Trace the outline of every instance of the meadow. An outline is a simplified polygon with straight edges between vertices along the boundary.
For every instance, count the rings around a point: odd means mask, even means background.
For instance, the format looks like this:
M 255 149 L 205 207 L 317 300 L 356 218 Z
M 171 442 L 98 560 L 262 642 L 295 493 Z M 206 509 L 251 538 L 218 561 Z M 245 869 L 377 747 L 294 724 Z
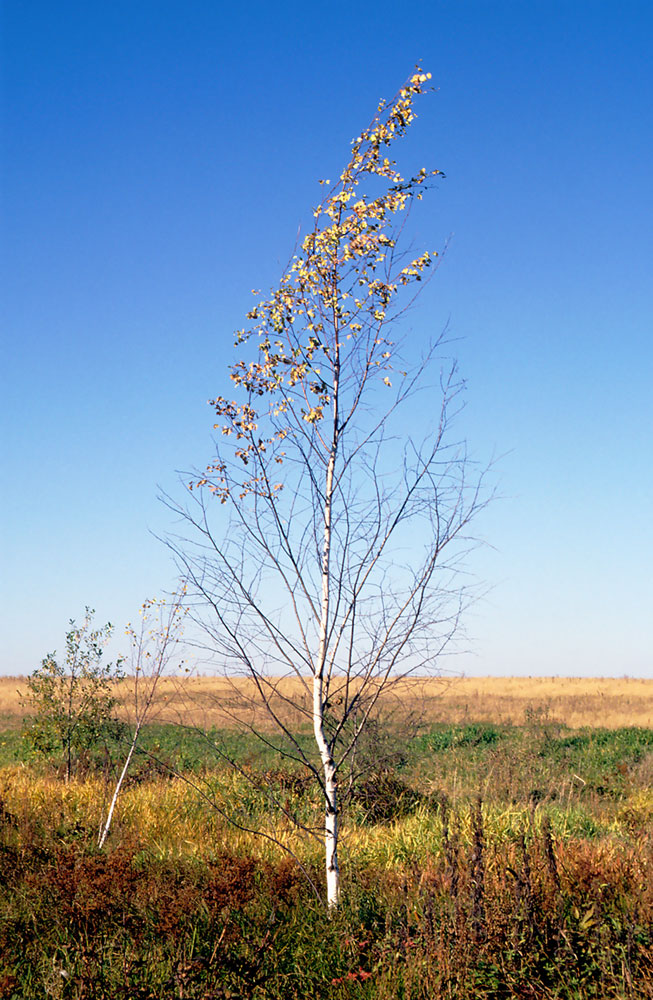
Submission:
M 653 727 L 653 680 L 630 678 L 503 677 L 464 677 L 446 675 L 438 678 L 409 680 L 401 689 L 402 702 L 417 707 L 424 722 L 444 722 L 483 721 L 522 725 L 534 711 L 572 727 L 601 725 L 610 728 L 629 726 Z M 155 714 L 160 720 L 193 724 L 200 722 L 208 727 L 229 727 L 234 713 L 249 703 L 248 682 L 220 677 L 162 677 L 156 695 Z M 0 677 L 0 724 L 7 728 L 20 726 L 24 713 L 22 699 L 26 692 L 26 677 Z M 123 715 L 128 715 L 131 684 L 128 678 L 117 691 L 124 704 Z M 291 680 L 284 682 L 289 693 L 298 694 L 298 681 Z M 254 717 L 256 722 L 263 722 L 263 718 Z
M 247 734 L 229 725 L 238 691 L 215 691 L 217 682 L 198 677 L 183 688 L 171 679 L 162 691 L 159 717 L 145 732 L 104 851 L 95 846 L 119 757 L 94 760 L 67 785 L 54 770 L 29 756 L 20 729 L 22 711 L 14 678 L 0 684 L 0 884 L 0 998 L 270 998 L 405 998 L 409 1000 L 651 998 L 653 994 L 653 682 L 627 680 L 467 679 L 412 692 L 425 708 L 420 726 L 409 732 L 378 726 L 363 749 L 369 763 L 357 784 L 343 790 L 342 848 L 343 900 L 339 912 L 329 917 L 321 900 L 323 850 L 314 836 L 299 834 L 291 815 L 308 827 L 319 823 L 320 802 L 309 780 Z

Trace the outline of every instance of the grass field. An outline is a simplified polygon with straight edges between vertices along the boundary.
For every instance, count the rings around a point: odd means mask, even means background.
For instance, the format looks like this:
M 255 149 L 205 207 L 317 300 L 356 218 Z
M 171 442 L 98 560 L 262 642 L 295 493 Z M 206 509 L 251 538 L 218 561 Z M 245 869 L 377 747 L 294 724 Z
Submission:
M 446 677 L 439 679 L 417 679 L 406 683 L 401 690 L 402 701 L 418 709 L 426 722 L 448 722 L 479 721 L 523 723 L 535 712 L 572 727 L 601 726 L 612 728 L 627 726 L 653 727 L 653 680 L 635 679 L 562 678 L 556 677 L 460 678 Z M 248 684 L 238 679 L 198 677 L 163 679 L 157 692 L 156 715 L 160 720 L 223 727 L 230 725 L 233 715 L 248 706 Z M 8 728 L 20 725 L 24 713 L 20 695 L 26 692 L 26 679 L 22 677 L 0 677 L 0 723 Z M 294 680 L 284 682 L 289 693 L 297 694 L 300 683 Z M 121 697 L 129 704 L 129 682 L 124 683 Z M 301 713 L 297 713 L 290 724 L 300 724 L 303 720 Z
M 201 678 L 181 689 L 170 680 L 162 695 L 160 721 L 147 727 L 104 851 L 95 846 L 119 759 L 101 761 L 66 785 L 47 764 L 31 759 L 20 733 L 21 710 L 13 679 L 0 692 L 7 727 L 0 735 L 0 1000 L 114 1000 L 287 1000 L 356 1000 L 651 1000 L 653 996 L 653 729 L 649 719 L 653 684 L 637 681 L 474 679 L 409 693 L 424 702 L 429 720 L 412 733 L 383 730 L 367 749 L 368 768 L 354 787 L 342 789 L 343 906 L 329 917 L 308 880 L 322 893 L 322 845 L 310 832 L 302 834 L 293 819 L 309 830 L 321 826 L 320 793 L 300 771 L 230 724 L 230 699 L 247 694 Z M 166 712 L 194 725 L 183 728 L 164 721 Z

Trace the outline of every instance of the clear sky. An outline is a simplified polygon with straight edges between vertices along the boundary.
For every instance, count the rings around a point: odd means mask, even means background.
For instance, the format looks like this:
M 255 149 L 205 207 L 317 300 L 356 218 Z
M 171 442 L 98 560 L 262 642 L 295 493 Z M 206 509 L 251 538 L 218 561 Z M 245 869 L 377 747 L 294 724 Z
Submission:
M 653 574 L 653 390 L 652 302 L 653 4 L 640 3 L 440 0 L 412 6 L 379 1 L 321 4 L 146 1 L 102 3 L 19 0 L 3 4 L 2 617 L 0 673 L 28 673 L 51 648 L 61 649 L 67 620 L 92 605 L 100 622 L 126 623 L 144 600 L 175 584 L 168 551 L 154 536 L 171 528 L 170 516 L 157 500 L 157 488 L 176 490 L 176 471 L 203 465 L 210 458 L 212 414 L 205 401 L 223 390 L 236 327 L 251 304 L 250 289 L 273 286 L 319 193 L 318 178 L 334 176 L 381 97 L 391 97 L 419 59 L 439 91 L 420 101 L 406 152 L 420 165 L 438 167 L 448 175 L 415 214 L 418 242 L 449 249 L 410 321 L 412 337 L 428 337 L 449 323 L 469 392 L 461 427 L 478 459 L 498 455 L 497 480 L 502 497 L 476 527 L 489 543 L 469 566 L 491 590 L 468 620 L 469 650 L 454 665 L 470 673 L 652 676 Z

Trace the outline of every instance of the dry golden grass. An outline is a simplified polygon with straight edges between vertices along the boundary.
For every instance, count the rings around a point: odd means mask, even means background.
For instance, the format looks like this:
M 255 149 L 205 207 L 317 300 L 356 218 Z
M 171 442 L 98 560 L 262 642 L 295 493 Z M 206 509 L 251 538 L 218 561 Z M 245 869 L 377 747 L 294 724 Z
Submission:
M 584 726 L 615 728 L 630 726 L 653 727 L 653 680 L 641 679 L 534 677 L 480 677 L 459 679 L 443 692 L 434 721 L 461 721 L 465 720 L 522 723 L 534 712 L 548 713 L 548 717 L 573 728 Z
M 426 721 L 441 722 L 485 721 L 523 723 L 535 712 L 572 727 L 595 726 L 614 728 L 629 726 L 653 727 L 653 680 L 543 677 L 479 677 L 475 678 L 418 679 L 405 682 L 387 700 L 388 711 L 399 701 L 403 709 L 412 709 Z M 152 719 L 204 726 L 228 727 L 238 718 L 246 718 L 252 725 L 265 726 L 267 718 L 255 701 L 253 685 L 241 679 L 192 677 L 163 679 L 159 685 Z M 307 713 L 310 703 L 308 688 L 302 691 L 300 681 L 294 679 L 278 682 L 277 706 L 285 722 L 294 728 L 309 722 Z M 26 677 L 5 677 L 0 679 L 0 725 L 11 727 L 19 725 L 24 713 L 20 695 L 27 692 Z M 127 680 L 117 687 L 125 716 L 129 715 L 131 682 Z M 290 707 L 289 702 L 295 703 L 299 708 Z
M 266 801 L 240 773 L 226 769 L 208 784 L 198 777 L 196 786 L 181 779 L 151 781 L 125 788 L 118 801 L 112 829 L 112 842 L 135 841 L 153 857 L 209 857 L 223 849 L 261 859 L 279 860 L 285 846 L 297 851 L 300 856 L 320 867 L 323 850 L 320 837 L 304 836 L 280 812 L 266 809 Z M 4 807 L 23 831 L 41 830 L 43 836 L 57 840 L 60 831 L 76 829 L 93 841 L 105 816 L 112 788 L 98 778 L 74 779 L 65 784 L 54 776 L 38 775 L 21 766 L 6 766 L 0 772 L 0 796 Z M 441 818 L 423 808 L 391 823 L 365 824 L 350 818 L 344 822 L 341 831 L 343 852 L 349 857 L 384 868 L 394 868 L 410 857 L 423 859 L 439 849 L 442 833 Z M 594 814 L 594 821 L 604 834 L 622 840 L 632 834 L 634 824 L 637 829 L 648 828 L 653 817 L 653 790 L 641 789 L 632 792 L 601 819 Z M 501 802 L 484 802 L 483 809 L 485 832 L 493 841 L 509 841 L 529 827 L 541 829 L 545 813 L 535 813 L 527 803 L 507 805 Z M 557 838 L 577 837 L 579 810 L 571 803 L 559 802 L 551 820 Z M 456 812 L 456 829 L 463 842 L 470 843 L 474 835 L 470 809 L 464 803 Z M 317 805 L 310 821 L 318 831 L 321 811 Z M 249 808 L 243 815 L 233 805 L 248 802 Z M 227 817 L 234 816 L 248 830 L 230 823 Z

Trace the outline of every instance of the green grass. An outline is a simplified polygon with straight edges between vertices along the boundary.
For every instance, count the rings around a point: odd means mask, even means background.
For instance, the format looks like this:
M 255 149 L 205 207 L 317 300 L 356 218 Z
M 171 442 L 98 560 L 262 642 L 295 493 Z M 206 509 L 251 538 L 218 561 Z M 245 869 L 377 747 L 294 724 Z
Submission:
M 483 724 L 436 726 L 413 741 L 406 771 L 414 782 L 440 790 L 457 800 L 468 800 L 480 793 L 484 798 L 509 803 L 563 802 L 578 804 L 587 803 L 592 812 L 607 810 L 640 787 L 650 787 L 653 756 L 653 730 L 638 728 L 612 730 L 586 729 L 571 731 L 560 725 L 519 727 Z
M 569 730 L 560 724 L 516 726 L 485 723 L 433 724 L 415 736 L 407 738 L 396 737 L 393 745 L 399 748 L 393 766 L 408 774 L 421 772 L 426 762 L 437 767 L 445 777 L 452 769 L 462 766 L 470 776 L 506 755 L 528 758 L 530 773 L 551 774 L 551 768 L 560 775 L 575 772 L 587 782 L 604 785 L 607 778 L 634 768 L 648 754 L 653 753 L 653 729 L 638 728 Z M 139 744 L 142 756 L 152 754 L 179 770 L 197 771 L 220 766 L 223 753 L 240 765 L 249 765 L 264 769 L 279 767 L 279 756 L 272 748 L 264 745 L 255 735 L 231 730 L 211 730 L 207 732 L 168 724 L 152 724 L 144 728 Z M 0 766 L 29 758 L 18 729 L 0 730 Z M 308 754 L 313 753 L 312 734 L 304 733 L 296 737 Z

